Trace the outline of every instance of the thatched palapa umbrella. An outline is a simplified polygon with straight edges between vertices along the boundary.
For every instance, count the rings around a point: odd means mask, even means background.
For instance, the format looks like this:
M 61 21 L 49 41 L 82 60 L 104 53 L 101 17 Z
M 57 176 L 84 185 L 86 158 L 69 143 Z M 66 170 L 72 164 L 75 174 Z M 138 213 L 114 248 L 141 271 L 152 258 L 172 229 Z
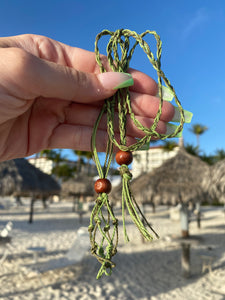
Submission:
M 86 197 L 90 196 L 94 196 L 93 179 L 84 175 L 83 177 L 81 174 L 81 176 L 70 179 L 62 183 L 62 190 L 61 194 L 64 196 L 70 196 L 79 197 L 83 196 Z
M 137 198 L 138 196 L 141 202 L 149 201 L 149 199 L 153 199 L 156 204 L 170 204 L 174 205 L 181 202 L 186 203 L 191 202 L 195 202 L 198 200 L 205 200 L 205 194 L 202 185 L 203 178 L 209 174 L 209 166 L 197 157 L 189 154 L 182 148 L 180 148 L 177 154 L 173 158 L 169 159 L 160 166 L 151 172 L 140 176 L 132 182 L 132 189 Z M 146 197 L 147 198 L 143 198 L 143 192 Z
M 59 184 L 49 175 L 43 172 L 28 162 L 26 159 L 21 158 L 0 163 L 0 194 L 4 196 L 12 195 L 15 196 L 28 196 L 32 195 L 36 197 L 47 197 L 55 194 L 59 194 L 60 190 Z
M 133 181 L 131 186 L 137 200 L 144 203 L 153 201 L 156 204 L 176 204 L 181 203 L 183 212 L 187 212 L 186 204 L 190 202 L 195 203 L 206 200 L 207 195 L 202 186 L 203 178 L 209 175 L 209 166 L 198 157 L 188 154 L 183 147 L 180 147 L 178 153 L 173 157 L 165 162 L 159 167 L 147 174 L 143 174 Z M 188 235 L 188 228 L 183 228 L 183 235 Z M 183 224 L 184 227 L 188 225 Z
M 191 202 L 196 204 L 206 200 L 208 196 L 202 185 L 203 178 L 209 176 L 209 166 L 199 158 L 187 153 L 181 143 L 179 150 L 175 156 L 167 160 L 159 167 L 149 173 L 144 173 L 132 181 L 131 188 L 136 200 L 140 204 L 147 204 L 147 203 L 156 205 L 159 204 L 181 204 L 181 220 L 182 236 L 189 236 L 188 225 L 188 209 L 187 205 Z M 121 184 L 112 191 L 114 201 L 119 201 L 121 198 Z M 199 217 L 200 219 L 200 212 Z
M 175 204 L 180 203 L 181 205 L 180 213 L 182 238 L 181 240 L 182 252 L 181 258 L 182 272 L 186 278 L 190 275 L 190 244 L 197 241 L 189 238 L 189 227 L 188 208 L 187 204 L 190 202 L 197 203 L 206 199 L 206 194 L 202 185 L 203 179 L 209 175 L 209 166 L 199 158 L 187 153 L 183 147 L 181 146 L 176 156 L 164 162 L 161 166 L 150 173 L 142 175 L 135 180 L 133 182 L 131 186 L 136 198 L 139 198 L 139 201 L 146 202 L 150 201 L 156 204 L 162 203 L 163 204 Z M 200 227 L 200 212 L 199 210 L 198 219 L 198 223 Z
M 80 218 L 80 223 L 82 223 L 82 215 L 83 215 L 85 211 L 83 211 L 83 203 L 85 199 L 90 198 L 92 199 L 94 195 L 94 190 L 93 186 L 94 186 L 93 182 L 93 178 L 81 174 L 78 178 L 78 176 L 72 179 L 70 179 L 62 183 L 62 189 L 61 196 L 64 197 L 73 197 L 73 204 L 74 202 L 73 211 L 74 211 L 78 213 Z
M 161 166 L 148 173 L 144 173 L 132 181 L 131 185 L 132 191 L 137 201 L 142 204 L 154 202 L 154 204 L 169 204 L 174 205 L 180 203 L 184 203 L 200 201 L 204 201 L 207 194 L 202 186 L 203 179 L 209 175 L 209 166 L 198 157 L 188 154 L 183 147 L 180 147 L 178 153 L 173 157 L 164 162 Z M 121 185 L 113 190 L 113 195 L 116 200 L 119 200 L 121 196 Z
M 208 192 L 212 200 L 218 200 L 218 202 L 223 203 L 224 203 L 225 206 L 225 159 L 218 162 L 212 166 L 210 168 L 210 175 L 205 178 L 204 179 L 203 184 L 205 188 Z
M 40 198 L 45 199 L 51 195 L 55 195 L 60 193 L 60 185 L 49 175 L 43 172 L 31 164 L 24 158 L 20 158 L 0 163 L 0 194 L 3 196 L 7 196 L 12 195 L 16 197 L 25 196 L 31 196 L 32 198 L 31 205 L 30 222 L 32 222 L 33 204 L 36 198 Z

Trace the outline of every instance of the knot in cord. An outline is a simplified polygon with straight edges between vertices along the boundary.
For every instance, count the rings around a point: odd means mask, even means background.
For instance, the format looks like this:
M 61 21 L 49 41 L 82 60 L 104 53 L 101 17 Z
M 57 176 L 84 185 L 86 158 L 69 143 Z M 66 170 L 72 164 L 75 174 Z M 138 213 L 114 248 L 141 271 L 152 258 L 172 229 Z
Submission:
M 94 228 L 94 226 L 93 225 L 89 225 L 88 227 L 88 231 L 91 232 L 93 232 Z
M 108 223 L 104 228 L 105 233 L 106 232 L 110 230 L 110 225 Z
M 123 164 L 125 165 L 121 165 L 120 169 L 119 169 L 121 177 L 128 180 L 129 182 L 132 178 L 132 175 L 127 165 Z

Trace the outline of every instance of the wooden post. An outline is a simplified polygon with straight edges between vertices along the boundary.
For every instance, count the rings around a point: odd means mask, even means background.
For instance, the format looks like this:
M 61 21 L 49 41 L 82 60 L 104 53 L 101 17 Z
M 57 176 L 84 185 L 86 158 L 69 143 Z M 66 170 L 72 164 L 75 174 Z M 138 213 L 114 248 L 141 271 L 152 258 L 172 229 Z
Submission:
M 81 195 L 78 203 L 78 207 L 79 219 L 79 223 L 82 224 L 83 216 L 83 212 L 84 214 L 83 209 L 83 201 L 84 201 L 83 197 L 84 199 L 83 195 Z
M 82 224 L 83 218 L 83 211 L 79 211 L 79 224 Z
M 78 210 L 79 200 L 78 196 L 75 195 L 74 198 L 72 212 L 77 212 Z
M 34 206 L 35 198 L 33 195 L 31 201 L 30 206 L 30 210 L 29 221 L 27 221 L 31 224 L 33 222 L 33 218 Z
M 201 205 L 199 201 L 197 202 L 196 203 L 196 211 L 197 225 L 198 228 L 201 228 Z
M 155 213 L 156 211 L 156 207 L 154 202 L 152 200 L 151 204 L 152 206 L 152 213 Z
M 190 277 L 190 244 L 188 243 L 183 242 L 181 243 L 182 249 L 181 261 L 182 275 L 183 277 L 188 278 Z
M 181 228 L 181 233 L 183 238 L 185 238 L 189 237 L 189 217 L 188 206 L 186 204 L 182 203 L 182 205 L 180 211 Z
M 18 194 L 15 198 L 17 206 L 22 206 L 23 204 L 19 195 Z
M 47 209 L 48 205 L 47 207 L 47 197 L 45 196 L 43 196 L 42 199 L 43 208 L 46 209 Z

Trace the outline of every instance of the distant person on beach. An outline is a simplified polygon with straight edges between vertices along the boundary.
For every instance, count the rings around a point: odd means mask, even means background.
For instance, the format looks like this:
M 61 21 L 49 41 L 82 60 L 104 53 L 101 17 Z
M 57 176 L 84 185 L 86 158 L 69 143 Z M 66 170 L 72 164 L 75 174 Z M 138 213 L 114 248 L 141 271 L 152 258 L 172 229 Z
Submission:
M 150 127 L 158 110 L 159 100 L 156 96 L 157 92 L 157 85 L 155 81 L 145 74 L 133 69 L 129 69 L 129 74 L 125 73 L 108 72 L 101 74 L 95 60 L 95 53 L 69 46 L 43 36 L 26 34 L 12 37 L 0 37 L 0 135 L 0 161 L 29 156 L 44 149 L 65 148 L 90 151 L 90 142 L 93 126 L 98 115 L 103 100 L 113 95 L 118 88 L 130 86 L 132 108 L 136 116 L 144 126 Z M 165 133 L 167 129 L 166 125 L 174 116 L 174 107 L 166 101 L 163 105 L 163 111 L 157 129 L 159 133 Z M 107 145 L 106 119 L 100 125 L 97 138 L 98 151 L 104 151 Z M 143 136 L 128 118 L 127 143 L 131 144 L 135 142 L 135 137 Z

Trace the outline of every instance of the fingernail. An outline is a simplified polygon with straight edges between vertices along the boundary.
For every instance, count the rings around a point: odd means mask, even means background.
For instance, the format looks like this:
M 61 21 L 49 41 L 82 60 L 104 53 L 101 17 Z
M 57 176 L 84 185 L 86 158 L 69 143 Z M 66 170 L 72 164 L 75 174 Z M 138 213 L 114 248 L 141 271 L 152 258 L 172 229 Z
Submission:
M 118 73 L 122 75 L 121 78 L 123 81 L 115 87 L 113 88 L 114 90 L 122 88 L 125 88 L 133 85 L 134 83 L 132 76 L 128 73 Z M 124 79 L 123 77 L 124 75 Z
M 170 89 L 165 86 L 162 86 L 162 99 L 166 101 L 170 101 L 169 102 L 173 100 L 174 96 L 172 92 L 171 93 Z M 159 92 L 157 96 L 159 97 Z
M 180 111 L 178 107 L 174 107 L 175 111 L 173 119 L 172 118 L 171 122 L 180 122 L 181 117 L 180 116 Z M 190 123 L 192 119 L 193 115 L 194 114 L 189 111 L 185 110 L 184 109 L 184 113 L 185 123 Z
M 132 77 L 129 73 L 115 72 L 106 72 L 97 75 L 99 80 L 105 89 L 112 90 L 114 90 L 131 86 L 135 83 L 134 82 Z
M 166 133 L 164 134 L 168 135 L 173 134 L 176 130 L 176 129 L 179 127 L 173 124 L 167 123 L 166 126 Z M 175 136 L 173 136 L 178 138 L 182 136 L 182 131 L 184 130 L 182 130 Z

